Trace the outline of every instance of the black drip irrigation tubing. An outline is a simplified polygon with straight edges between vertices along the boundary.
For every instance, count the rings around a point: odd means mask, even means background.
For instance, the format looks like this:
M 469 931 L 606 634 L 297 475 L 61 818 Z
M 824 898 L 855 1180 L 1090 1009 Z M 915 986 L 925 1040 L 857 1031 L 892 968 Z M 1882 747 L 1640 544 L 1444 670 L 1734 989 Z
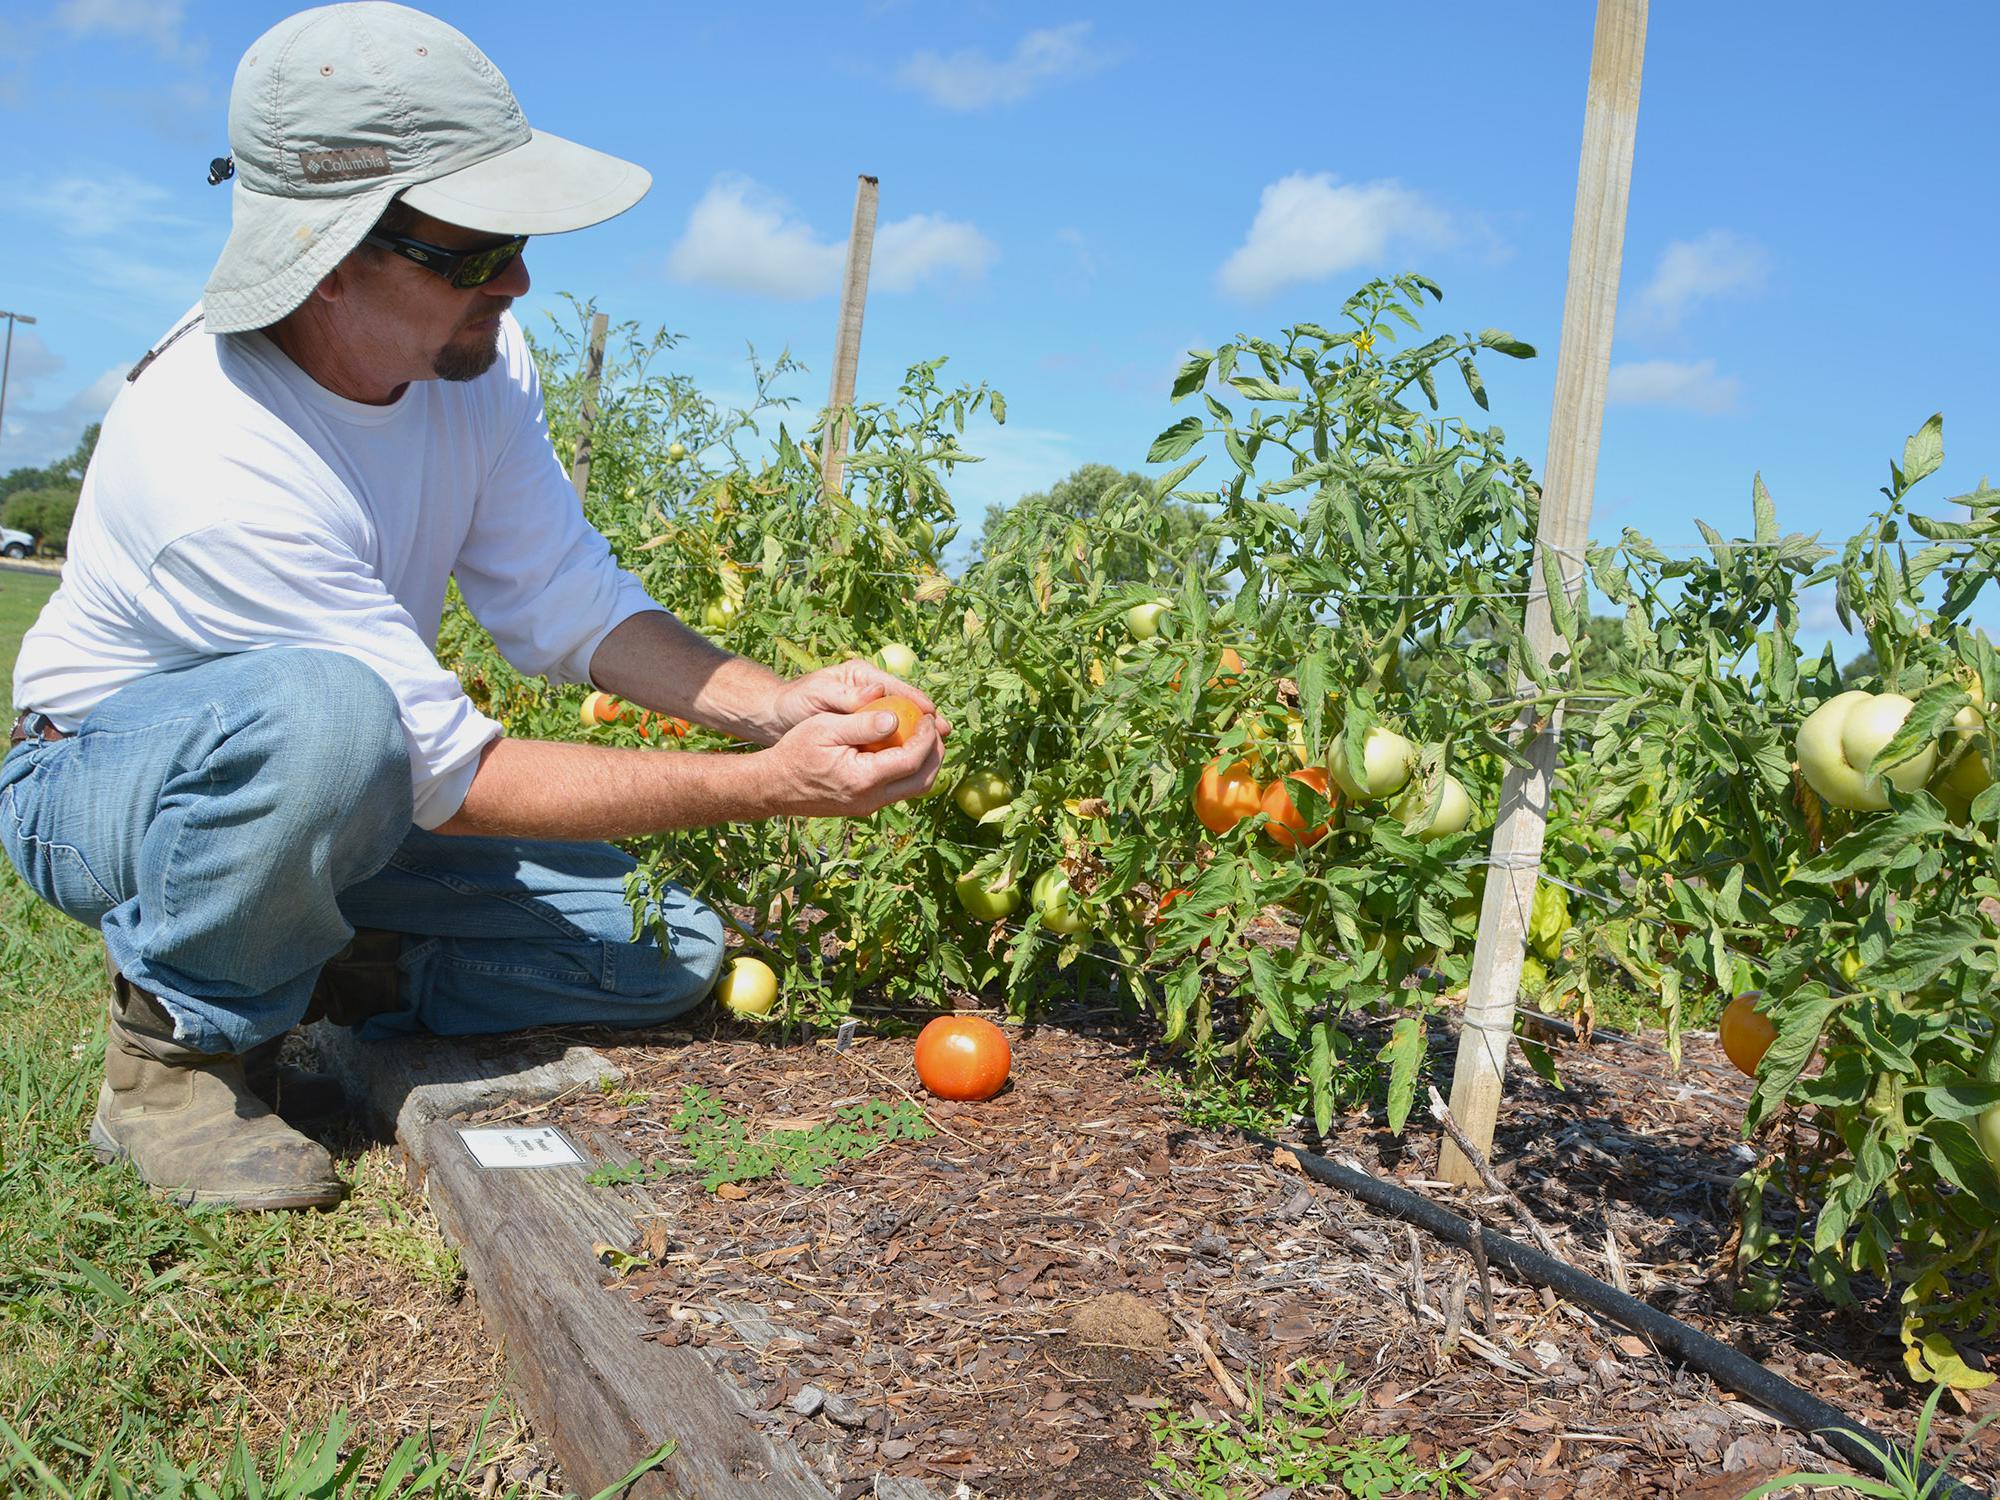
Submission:
M 1653 1346 L 1780 1417 L 1800 1431 L 1821 1438 L 1858 1467 L 1878 1479 L 1887 1477 L 1873 1448 L 1885 1454 L 1893 1449 L 1890 1441 L 1828 1403 L 1712 1337 L 1562 1261 L 1484 1227 L 1478 1227 L 1423 1196 L 1295 1146 L 1253 1135 L 1261 1144 L 1289 1153 L 1316 1182 L 1347 1192 L 1372 1207 L 1417 1226 L 1440 1239 L 1468 1250 L 1477 1232 L 1489 1260 L 1645 1337 Z M 1937 1484 L 1930 1493 L 1939 1500 L 1994 1500 L 1986 1492 L 1974 1489 L 1920 1460 L 1920 1473 Z

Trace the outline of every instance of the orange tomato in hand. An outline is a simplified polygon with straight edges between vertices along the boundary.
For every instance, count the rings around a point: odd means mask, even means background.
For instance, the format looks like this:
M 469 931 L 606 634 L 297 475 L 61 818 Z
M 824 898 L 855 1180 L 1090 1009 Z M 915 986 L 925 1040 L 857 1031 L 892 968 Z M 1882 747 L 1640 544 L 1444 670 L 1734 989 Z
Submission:
M 1256 780 L 1249 760 L 1226 765 L 1218 759 L 1204 769 L 1194 795 L 1194 808 L 1198 818 L 1212 833 L 1221 834 L 1259 811 L 1263 790 Z
M 975 1016 L 950 1015 L 935 1018 L 922 1029 L 915 1046 L 915 1064 L 921 1084 L 937 1098 L 959 1101 L 979 1101 L 994 1097 L 1007 1082 L 1011 1065 L 1011 1048 L 1002 1030 L 991 1022 Z
M 895 713 L 897 726 L 884 738 L 859 746 L 861 750 L 871 752 L 899 747 L 908 741 L 916 731 L 924 712 L 916 703 L 905 697 L 892 695 L 883 697 L 863 707 L 859 712 L 868 713 L 886 711 Z
M 1301 844 L 1311 846 L 1326 834 L 1329 825 L 1322 823 L 1309 830 L 1305 828 L 1304 819 L 1287 788 L 1286 782 L 1297 781 L 1310 786 L 1331 804 L 1337 803 L 1338 794 L 1329 794 L 1327 775 L 1323 768 L 1314 766 L 1290 774 L 1270 784 L 1261 797 L 1261 810 L 1271 818 L 1264 829 L 1267 835 L 1282 847 L 1293 848 Z
M 1734 998 L 1724 1010 L 1720 1023 L 1720 1041 L 1727 1056 L 1743 1073 L 1754 1077 L 1761 1060 L 1778 1034 L 1774 1023 L 1755 1009 L 1756 996 L 1746 994 Z

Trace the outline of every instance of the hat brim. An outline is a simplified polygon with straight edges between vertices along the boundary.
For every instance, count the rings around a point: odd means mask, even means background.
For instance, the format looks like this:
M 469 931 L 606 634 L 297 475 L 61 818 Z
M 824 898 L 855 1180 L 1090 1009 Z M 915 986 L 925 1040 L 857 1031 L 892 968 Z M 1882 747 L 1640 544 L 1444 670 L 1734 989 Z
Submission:
M 651 186 L 651 174 L 637 165 L 556 136 L 532 130 L 528 142 L 446 175 L 407 187 L 400 199 L 421 212 L 456 226 L 489 233 L 542 235 L 579 229 L 610 219 L 635 205 Z

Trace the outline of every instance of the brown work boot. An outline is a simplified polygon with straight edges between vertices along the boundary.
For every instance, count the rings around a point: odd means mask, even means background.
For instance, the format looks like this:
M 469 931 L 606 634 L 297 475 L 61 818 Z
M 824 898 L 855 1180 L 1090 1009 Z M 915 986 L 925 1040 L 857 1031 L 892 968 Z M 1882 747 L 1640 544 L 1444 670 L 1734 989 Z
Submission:
M 376 1015 L 403 1009 L 399 963 L 405 940 L 403 933 L 358 927 L 349 943 L 323 966 L 311 996 L 305 1018 L 307 1022 L 323 1020 L 335 1025 L 357 1026 Z
M 240 1055 L 247 1084 L 253 1093 L 286 1121 L 296 1126 L 321 1123 L 342 1113 L 346 1106 L 345 1091 L 335 1075 L 279 1061 L 284 1039 L 283 1034 Z M 106 975 L 115 994 L 125 982 L 106 946 L 102 952 Z
M 241 1055 L 196 1053 L 174 1041 L 172 1019 L 157 998 L 119 976 L 114 982 L 108 1026 L 105 1078 L 89 1138 L 100 1162 L 130 1161 L 153 1194 L 184 1206 L 209 1205 L 248 1210 L 326 1207 L 338 1203 L 346 1192 L 327 1150 L 288 1127 L 248 1086 Z

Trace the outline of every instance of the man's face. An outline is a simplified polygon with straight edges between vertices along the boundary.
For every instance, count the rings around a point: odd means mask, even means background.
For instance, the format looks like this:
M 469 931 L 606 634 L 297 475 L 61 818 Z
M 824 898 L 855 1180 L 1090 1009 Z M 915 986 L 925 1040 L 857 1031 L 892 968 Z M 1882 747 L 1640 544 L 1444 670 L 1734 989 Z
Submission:
M 341 268 L 349 327 L 373 356 L 370 361 L 382 376 L 396 382 L 432 378 L 465 382 L 485 372 L 497 358 L 501 316 L 531 285 L 523 257 L 516 257 L 496 279 L 476 288 L 459 288 L 429 269 L 380 247 L 363 245 Z M 484 248 L 508 237 L 466 229 L 420 214 L 402 236 L 454 251 Z

